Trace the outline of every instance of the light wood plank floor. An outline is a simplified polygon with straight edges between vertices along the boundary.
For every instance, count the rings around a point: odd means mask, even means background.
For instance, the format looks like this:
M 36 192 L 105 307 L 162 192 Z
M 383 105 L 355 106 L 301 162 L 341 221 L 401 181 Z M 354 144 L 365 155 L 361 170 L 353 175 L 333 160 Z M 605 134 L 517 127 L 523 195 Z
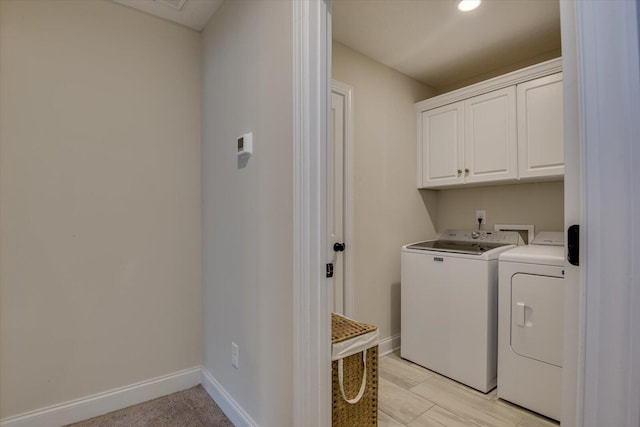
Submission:
M 378 421 L 380 427 L 476 427 L 480 426 L 493 427 L 557 427 L 559 423 L 497 398 L 495 389 L 486 395 L 412 363 L 401 359 L 398 352 L 381 357 L 379 364 L 379 402 Z

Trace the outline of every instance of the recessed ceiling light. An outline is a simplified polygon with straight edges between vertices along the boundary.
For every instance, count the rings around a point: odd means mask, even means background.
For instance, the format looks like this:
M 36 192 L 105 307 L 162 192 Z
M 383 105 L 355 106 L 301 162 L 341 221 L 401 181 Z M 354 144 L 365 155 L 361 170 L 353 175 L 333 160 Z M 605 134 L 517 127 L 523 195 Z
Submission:
M 480 5 L 481 1 L 482 0 L 461 0 L 458 4 L 458 9 L 461 11 L 465 12 L 470 11 L 475 9 Z

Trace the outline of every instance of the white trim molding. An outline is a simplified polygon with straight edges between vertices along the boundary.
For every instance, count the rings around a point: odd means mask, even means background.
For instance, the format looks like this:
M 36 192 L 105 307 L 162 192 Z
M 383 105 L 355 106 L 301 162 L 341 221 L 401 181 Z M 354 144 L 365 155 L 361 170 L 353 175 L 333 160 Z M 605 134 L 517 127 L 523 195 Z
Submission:
M 237 427 L 257 427 L 258 425 L 244 409 L 233 398 L 215 378 L 214 376 L 203 367 L 202 370 L 202 386 L 234 425 Z
M 562 46 L 563 52 L 563 90 L 565 143 L 564 148 L 565 169 L 564 190 L 564 215 L 565 231 L 572 225 L 580 225 L 582 236 L 584 236 L 583 203 L 584 192 L 582 178 L 583 162 L 583 154 L 581 138 L 582 133 L 580 120 L 581 98 L 578 70 L 578 54 L 576 20 L 576 2 L 572 1 L 560 1 Z M 583 364 L 581 349 L 584 345 L 582 326 L 584 322 L 584 268 L 566 263 L 565 269 L 564 322 L 561 421 L 563 426 L 574 427 L 581 425 L 576 416 L 581 410 L 582 400 L 581 396 Z M 580 255 L 584 262 L 584 254 Z
M 428 110 L 433 108 L 463 100 L 489 92 L 501 89 L 548 75 L 562 71 L 562 58 L 557 58 L 537 64 L 503 75 L 456 90 L 421 101 L 415 104 L 415 108 L 417 112 Z
M 201 378 L 201 367 L 196 367 L 118 388 L 86 397 L 51 406 L 0 420 L 0 427 L 58 427 L 88 419 L 189 388 L 200 384 Z
M 122 5 L 140 10 L 147 13 L 188 27 L 196 31 L 202 31 L 224 0 L 190 1 L 182 0 L 174 5 L 175 2 L 164 0 L 112 0 Z
M 401 343 L 401 334 L 397 334 L 380 340 L 378 345 L 379 347 L 378 352 L 380 357 L 387 355 L 395 351 L 400 349 Z
M 327 199 L 326 180 L 328 121 L 330 102 L 331 48 L 331 22 L 328 0 L 297 0 L 293 3 L 294 129 L 293 225 L 294 231 L 293 254 L 293 353 L 294 364 L 293 371 L 293 424 L 297 427 L 324 427 L 331 424 L 331 382 L 329 284 L 325 276 L 326 255 L 328 246 L 326 204 Z

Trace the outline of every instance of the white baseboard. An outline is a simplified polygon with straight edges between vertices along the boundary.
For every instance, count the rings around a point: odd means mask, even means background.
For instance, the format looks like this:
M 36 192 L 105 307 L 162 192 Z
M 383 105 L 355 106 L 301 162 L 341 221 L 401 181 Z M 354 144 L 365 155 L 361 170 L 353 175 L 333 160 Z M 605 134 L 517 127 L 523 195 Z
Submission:
M 393 352 L 400 349 L 401 339 L 401 334 L 397 334 L 390 337 L 388 337 L 379 341 L 379 357 L 384 356 Z
M 58 427 L 88 419 L 159 397 L 189 388 L 200 384 L 201 378 L 201 367 L 196 367 L 133 384 L 83 398 L 48 407 L 0 420 L 0 427 Z
M 204 388 L 233 424 L 237 427 L 258 427 L 258 424 L 244 410 L 211 374 L 203 366 L 202 371 L 202 378 L 201 383 Z

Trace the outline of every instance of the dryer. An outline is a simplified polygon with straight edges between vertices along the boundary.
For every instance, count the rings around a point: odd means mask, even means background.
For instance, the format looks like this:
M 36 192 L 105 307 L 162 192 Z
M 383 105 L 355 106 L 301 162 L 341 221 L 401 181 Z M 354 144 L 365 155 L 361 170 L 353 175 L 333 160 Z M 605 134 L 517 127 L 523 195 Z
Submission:
M 559 421 L 561 412 L 562 357 L 564 304 L 564 271 L 565 259 L 562 233 L 538 233 L 531 245 L 519 247 L 502 253 L 499 258 L 498 373 L 497 393 L 499 397 Z

